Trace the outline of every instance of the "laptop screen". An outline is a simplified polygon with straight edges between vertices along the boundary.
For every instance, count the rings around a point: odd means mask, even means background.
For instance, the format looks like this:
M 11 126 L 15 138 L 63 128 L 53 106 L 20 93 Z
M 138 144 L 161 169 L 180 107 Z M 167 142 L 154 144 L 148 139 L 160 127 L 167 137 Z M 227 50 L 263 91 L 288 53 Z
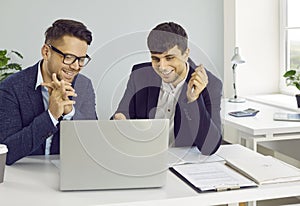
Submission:
M 92 120 L 70 121 L 62 121 L 60 130 L 61 134 L 60 141 L 60 190 L 80 190 L 103 189 L 136 188 L 159 187 L 164 185 L 167 168 L 167 157 L 169 129 L 169 120 L 165 119 L 154 119 L 150 120 Z

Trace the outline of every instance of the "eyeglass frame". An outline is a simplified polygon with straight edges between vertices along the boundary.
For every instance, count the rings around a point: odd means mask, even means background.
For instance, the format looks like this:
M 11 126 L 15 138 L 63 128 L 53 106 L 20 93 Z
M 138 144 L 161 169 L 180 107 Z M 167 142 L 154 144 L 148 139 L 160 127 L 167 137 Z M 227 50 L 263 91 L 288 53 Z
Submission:
M 74 63 L 78 60 L 78 64 L 80 67 L 84 67 L 90 62 L 91 58 L 90 56 L 86 54 L 86 56 L 83 56 L 79 57 L 73 54 L 65 53 L 64 53 L 52 45 L 51 44 L 47 44 L 52 50 L 59 54 L 63 56 L 63 63 L 67 65 L 70 65 Z M 71 63 L 65 63 L 65 59 L 67 55 L 71 56 L 75 58 Z M 80 59 L 82 59 L 82 58 L 86 59 L 86 58 L 88 59 L 86 63 L 84 65 L 80 65 Z

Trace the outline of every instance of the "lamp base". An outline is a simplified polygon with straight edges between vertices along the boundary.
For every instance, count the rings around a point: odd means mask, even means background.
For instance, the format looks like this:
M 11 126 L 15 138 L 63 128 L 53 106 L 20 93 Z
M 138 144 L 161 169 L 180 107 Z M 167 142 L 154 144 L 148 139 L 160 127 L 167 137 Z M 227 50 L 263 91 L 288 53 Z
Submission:
M 234 103 L 243 103 L 247 101 L 243 98 L 231 98 L 227 101 Z

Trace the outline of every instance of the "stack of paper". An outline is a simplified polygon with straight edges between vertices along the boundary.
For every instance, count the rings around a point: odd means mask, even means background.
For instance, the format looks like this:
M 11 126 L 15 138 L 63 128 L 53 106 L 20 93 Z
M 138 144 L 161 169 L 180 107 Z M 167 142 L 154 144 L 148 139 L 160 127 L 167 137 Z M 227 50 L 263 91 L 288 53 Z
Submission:
M 280 183 L 284 182 L 299 181 L 300 179 L 300 170 L 297 168 L 287 164 L 277 159 L 270 156 L 263 156 L 263 155 L 259 158 L 255 158 L 244 160 L 246 159 L 239 158 L 227 159 L 227 164 L 240 172 L 254 181 L 259 184 Z
M 225 159 L 227 164 L 239 172 L 243 174 L 254 181 L 259 184 L 280 183 L 284 182 L 299 181 L 300 179 L 300 169 L 297 168 L 277 159 L 270 156 L 265 156 L 261 154 L 254 152 L 247 148 L 243 147 L 239 145 L 233 145 L 229 148 L 224 147 L 216 153 Z

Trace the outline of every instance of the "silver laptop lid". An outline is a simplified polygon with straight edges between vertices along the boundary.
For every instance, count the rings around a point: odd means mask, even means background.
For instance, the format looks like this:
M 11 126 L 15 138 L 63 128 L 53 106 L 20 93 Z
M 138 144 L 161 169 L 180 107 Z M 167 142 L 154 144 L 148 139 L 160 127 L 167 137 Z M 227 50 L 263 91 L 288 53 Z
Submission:
M 61 136 L 60 137 L 60 190 L 84 190 L 104 189 L 137 188 L 160 187 L 165 184 L 167 167 L 167 157 L 169 129 L 169 120 L 163 119 L 156 119 L 152 120 L 100 120 L 62 121 L 60 127 Z

